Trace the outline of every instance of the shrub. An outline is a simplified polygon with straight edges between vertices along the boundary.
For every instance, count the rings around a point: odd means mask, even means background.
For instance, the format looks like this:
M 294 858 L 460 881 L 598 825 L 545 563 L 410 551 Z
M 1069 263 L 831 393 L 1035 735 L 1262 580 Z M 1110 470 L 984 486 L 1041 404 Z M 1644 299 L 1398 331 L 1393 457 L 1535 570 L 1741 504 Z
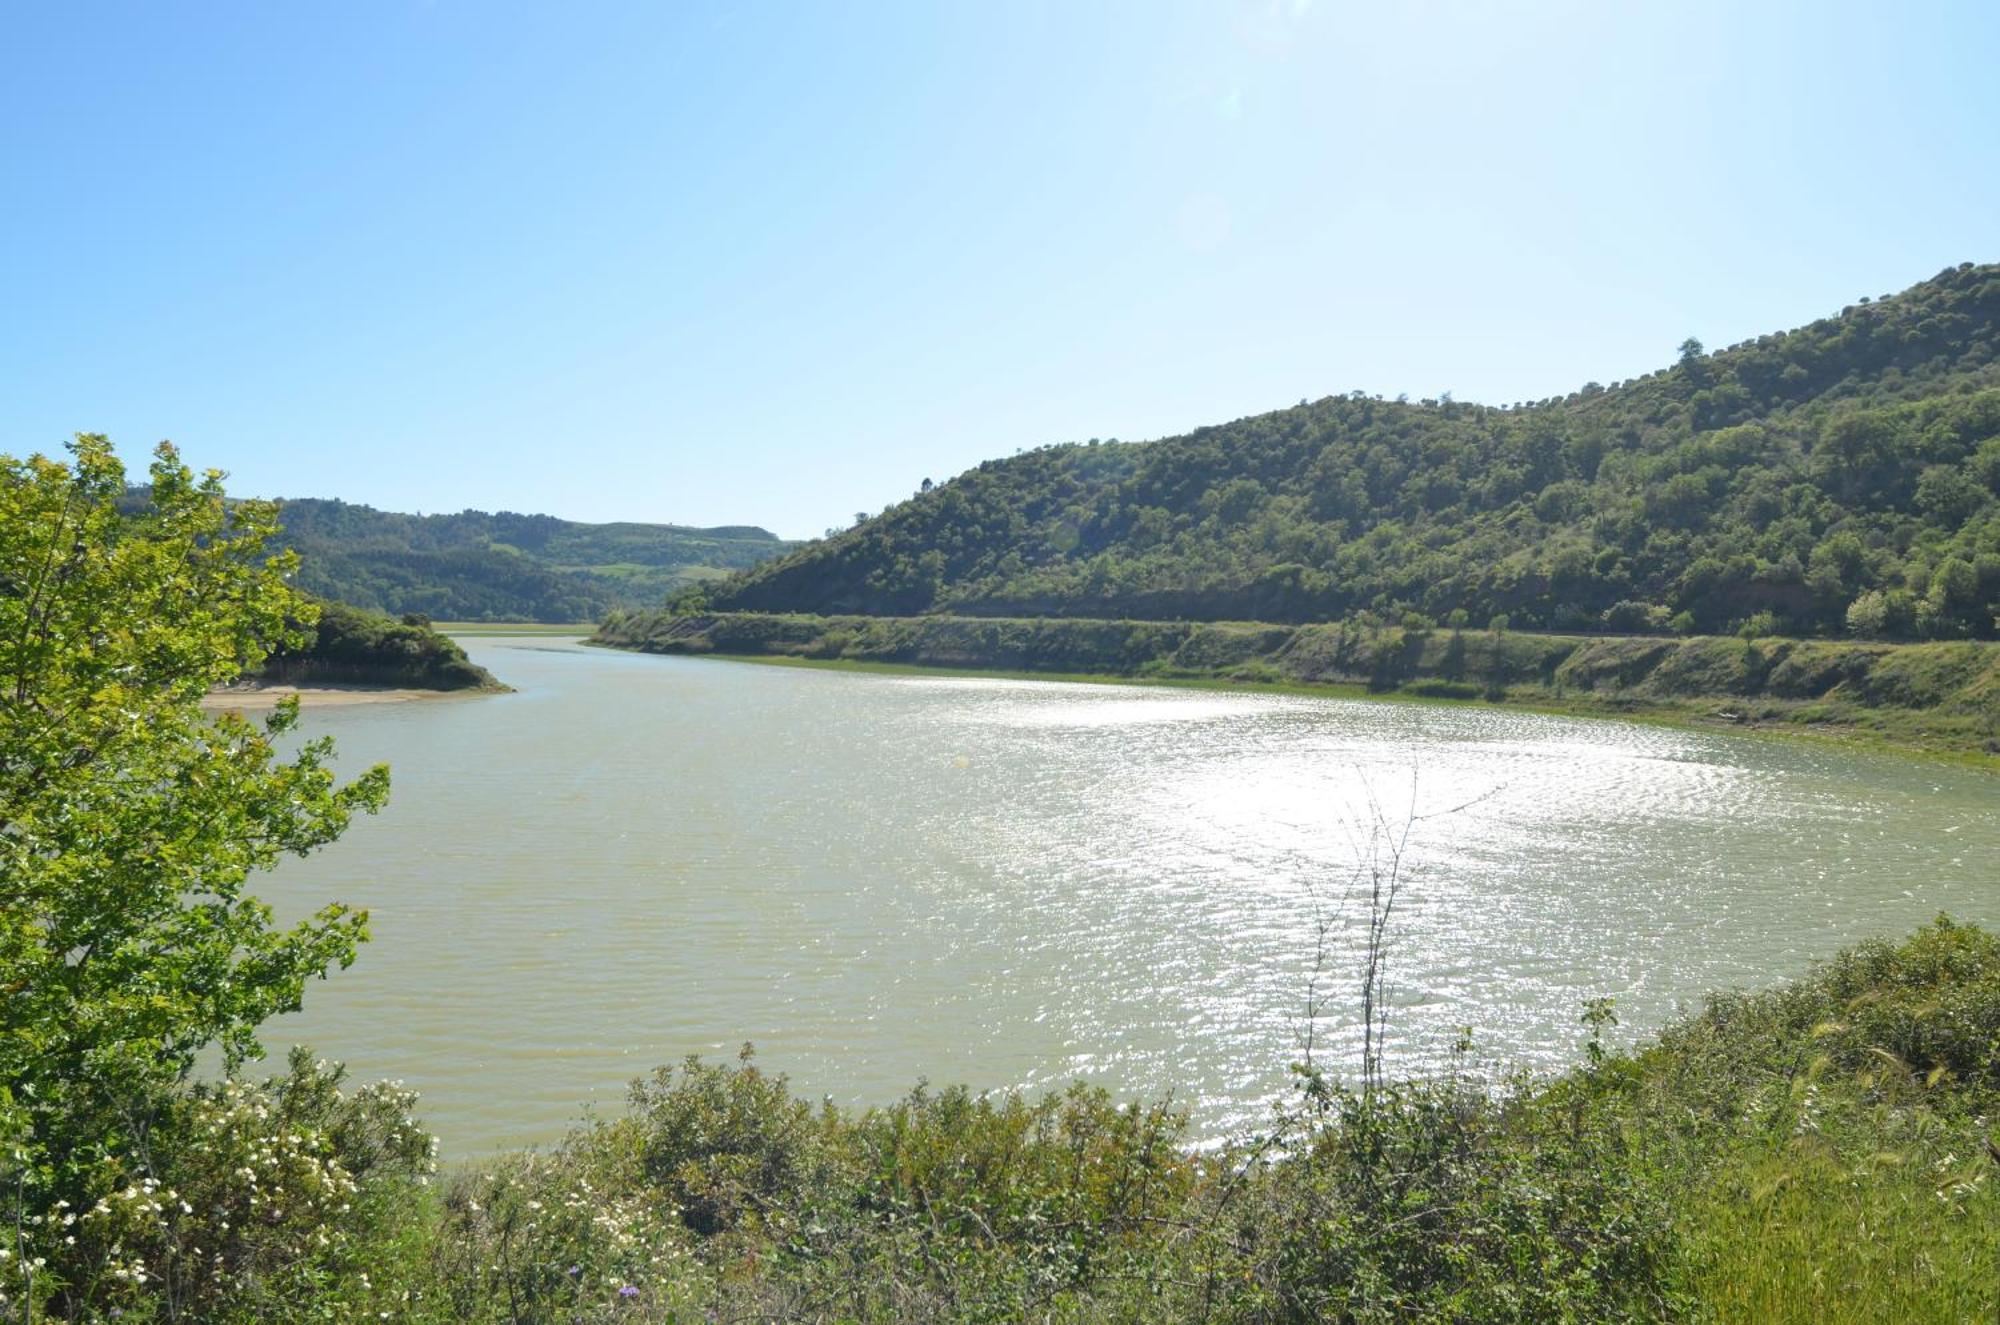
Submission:
M 1668 609 L 1662 606 L 1633 600 L 1621 600 L 1603 613 L 1602 624 L 1607 630 L 1627 634 L 1655 633 L 1667 628 L 1669 617 Z
M 1872 590 L 1861 595 L 1850 604 L 1844 616 L 1848 633 L 1870 638 L 1909 635 L 1916 628 L 1917 604 L 1915 596 L 1906 590 Z
M 1420 697 L 1462 700 L 1478 699 L 1482 693 L 1480 687 L 1469 683 L 1440 680 L 1416 682 L 1405 687 L 1406 692 Z
M 1768 610 L 1761 610 L 1743 621 L 1737 632 L 1740 637 L 1746 640 L 1767 638 L 1780 634 L 1782 624 L 1776 614 Z
M 0 1287 L 62 1320 L 155 1314 L 171 1320 L 253 1321 L 371 1314 L 395 1296 L 384 1253 L 421 1234 L 421 1189 L 434 1169 L 434 1141 L 410 1116 L 416 1096 L 390 1084 L 342 1091 L 343 1072 L 294 1049 L 287 1073 L 259 1085 L 230 1081 L 157 1095 L 146 1119 L 143 1144 L 92 1167 L 79 1203 L 60 1198 L 44 1213 L 20 1212 L 27 1235 L 19 1257 L 29 1266 L 40 1260 L 40 1282 L 32 1285 L 12 1257 L 0 1271 Z

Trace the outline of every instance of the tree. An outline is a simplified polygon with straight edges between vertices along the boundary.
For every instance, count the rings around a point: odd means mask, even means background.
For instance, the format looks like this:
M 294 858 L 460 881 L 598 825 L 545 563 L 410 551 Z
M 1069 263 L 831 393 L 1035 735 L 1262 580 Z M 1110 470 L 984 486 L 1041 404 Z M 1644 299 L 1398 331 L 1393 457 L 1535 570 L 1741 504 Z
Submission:
M 1961 524 L 1979 510 L 1988 500 L 1988 492 L 1969 475 L 1956 467 L 1932 464 L 1923 470 L 1916 485 L 1914 498 L 1917 508 L 1943 525 L 1954 526 Z
M 302 637 L 317 611 L 287 583 L 297 555 L 266 550 L 277 529 L 274 503 L 226 501 L 218 472 L 197 479 L 166 444 L 155 453 L 146 508 L 121 511 L 126 474 L 103 436 L 79 435 L 70 462 L 0 456 L 0 1127 L 0 1205 L 19 1219 L 93 1199 L 96 1176 L 146 1158 L 148 1121 L 212 1045 L 229 1072 L 261 1053 L 255 1029 L 271 1016 L 300 1007 L 306 981 L 349 964 L 366 935 L 366 915 L 335 904 L 291 928 L 275 927 L 270 909 L 244 888 L 252 873 L 334 841 L 357 812 L 374 812 L 387 796 L 387 770 L 379 766 L 342 785 L 330 770 L 331 742 L 306 740 L 287 759 L 278 752 L 298 720 L 295 700 L 260 723 L 202 712 L 204 694 Z
M 1933 572 L 1927 602 L 1941 634 L 1964 634 L 1977 627 L 1981 596 L 1979 578 L 1974 563 L 1956 556 L 1943 559 Z
M 1705 360 L 1705 347 L 1699 339 L 1689 336 L 1678 348 L 1678 365 L 1687 387 L 1695 393 L 1690 403 L 1698 417 L 1694 420 L 1696 427 L 1712 426 L 1712 422 L 1705 417 L 1712 412 L 1712 402 L 1702 396 L 1703 390 L 1711 385 L 1713 377 Z

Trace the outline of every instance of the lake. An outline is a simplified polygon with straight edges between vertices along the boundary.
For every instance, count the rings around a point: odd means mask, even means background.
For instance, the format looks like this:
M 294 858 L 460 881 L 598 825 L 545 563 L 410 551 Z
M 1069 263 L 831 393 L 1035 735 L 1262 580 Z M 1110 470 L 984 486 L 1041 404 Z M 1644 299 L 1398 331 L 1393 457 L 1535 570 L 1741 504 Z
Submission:
M 854 1104 L 888 1102 L 921 1080 L 1039 1089 L 1086 1077 L 1125 1095 L 1175 1095 L 1207 1138 L 1256 1123 L 1297 1059 L 1319 914 L 1331 924 L 1318 1052 L 1336 1068 L 1353 1064 L 1359 984 L 1353 872 L 1375 810 L 1410 839 L 1389 956 L 1391 1071 L 1433 1066 L 1469 1024 L 1485 1070 L 1562 1068 L 1580 1057 L 1582 1001 L 1613 995 L 1629 1041 L 1715 988 L 1768 984 L 1860 937 L 1897 935 L 1943 912 L 2000 922 L 2000 779 L 1972 770 L 1813 743 L 1447 705 L 940 676 L 892 676 L 614 653 L 560 639 L 468 638 L 471 656 L 518 690 L 511 695 L 307 711 L 307 730 L 336 736 L 346 765 L 392 764 L 392 804 L 318 857 L 289 861 L 258 887 L 289 918 L 336 899 L 369 908 L 376 937 L 352 969 L 308 989 L 306 1010 L 266 1028 L 274 1053 L 295 1040 L 349 1063 L 357 1079 L 400 1078 L 415 1088 L 448 1156 L 553 1140 L 587 1108 L 617 1109 L 628 1078 L 691 1053 L 731 1059 L 744 1041 L 803 1094 Z

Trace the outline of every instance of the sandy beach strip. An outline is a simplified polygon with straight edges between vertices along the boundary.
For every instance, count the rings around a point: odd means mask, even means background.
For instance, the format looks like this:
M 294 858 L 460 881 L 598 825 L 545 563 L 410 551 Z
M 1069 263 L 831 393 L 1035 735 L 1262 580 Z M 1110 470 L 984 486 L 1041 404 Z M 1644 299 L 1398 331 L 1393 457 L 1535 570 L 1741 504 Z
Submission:
M 284 698 L 296 696 L 303 708 L 339 707 L 352 705 L 397 703 L 446 697 L 458 692 L 422 689 L 354 686 L 314 686 L 269 685 L 236 687 L 209 692 L 203 699 L 202 708 L 214 711 L 263 711 L 274 707 Z

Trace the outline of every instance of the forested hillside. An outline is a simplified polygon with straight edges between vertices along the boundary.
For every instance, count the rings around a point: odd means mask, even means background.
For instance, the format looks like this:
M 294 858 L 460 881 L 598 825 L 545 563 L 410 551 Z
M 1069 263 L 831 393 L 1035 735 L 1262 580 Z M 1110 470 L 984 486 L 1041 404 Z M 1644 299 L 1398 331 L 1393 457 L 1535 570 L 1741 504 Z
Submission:
M 819 613 L 1037 615 L 1303 622 L 1372 614 L 1548 629 L 1993 637 L 2000 604 L 2000 266 L 1963 264 L 1895 296 L 1860 301 L 1831 318 L 1710 353 L 1690 339 L 1674 365 L 1635 380 L 1508 406 L 1341 395 L 1151 443 L 1064 444 L 985 464 L 837 536 L 681 596 L 680 607 Z
M 391 614 L 420 613 L 441 620 L 514 620 L 570 622 L 596 619 L 614 608 L 654 604 L 681 585 L 749 567 L 792 546 L 759 527 L 704 528 L 632 523 L 584 524 L 545 516 L 471 511 L 423 516 L 381 511 L 336 500 L 296 499 L 283 503 L 284 540 L 303 554 L 299 585 L 316 595 Z

